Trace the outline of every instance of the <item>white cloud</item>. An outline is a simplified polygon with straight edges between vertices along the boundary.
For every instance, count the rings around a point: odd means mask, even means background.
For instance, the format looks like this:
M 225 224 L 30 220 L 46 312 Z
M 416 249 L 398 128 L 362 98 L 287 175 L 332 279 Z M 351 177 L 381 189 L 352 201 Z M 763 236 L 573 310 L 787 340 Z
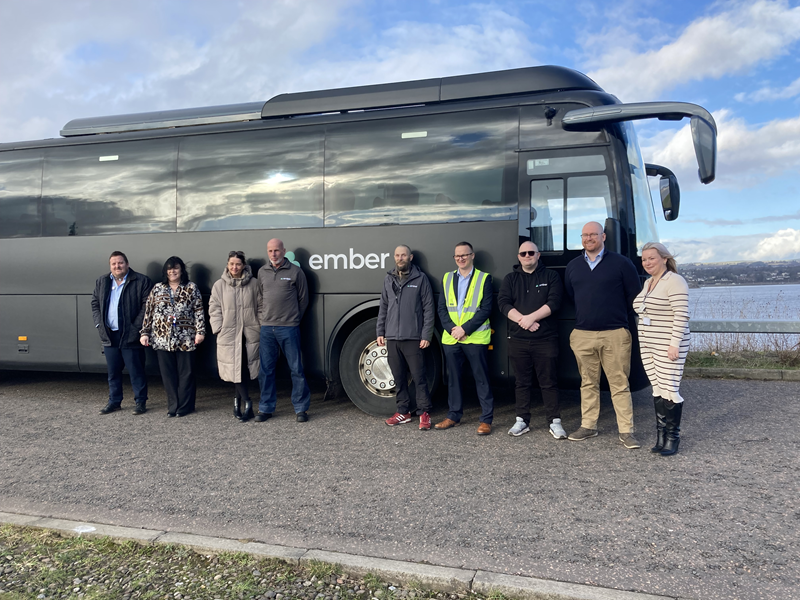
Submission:
M 741 2 L 723 4 L 732 7 L 718 14 L 701 18 L 693 22 L 672 42 L 655 49 L 638 52 L 630 47 L 642 44 L 629 34 L 621 36 L 617 29 L 592 38 L 588 50 L 601 49 L 595 58 L 590 59 L 590 77 L 626 102 L 649 100 L 659 97 L 665 91 L 679 84 L 711 78 L 716 79 L 746 70 L 757 64 L 789 53 L 793 44 L 800 40 L 800 6 L 792 8 L 786 0 L 760 0 L 753 3 Z
M 61 0 L 29 0 L 4 6 L 0 30 L 0 69 L 4 80 L 0 92 L 0 142 L 56 136 L 63 125 L 74 118 L 266 100 L 280 93 L 426 78 L 534 65 L 526 23 L 494 7 L 469 5 L 460 9 L 460 24 L 442 25 L 402 21 L 378 32 L 353 8 L 358 0 L 247 0 L 223 5 L 212 0 L 179 0 L 169 3 L 147 0 L 122 5 L 94 0 L 66 3 Z
M 662 240 L 674 255 L 679 263 L 708 263 L 734 261 L 779 260 L 796 259 L 800 258 L 800 230 L 786 229 L 770 234 L 760 234 L 720 236 L 690 239 L 668 239 Z
M 787 86 L 782 88 L 764 87 L 749 93 L 739 93 L 735 95 L 735 99 L 740 102 L 763 102 L 768 101 L 789 99 L 794 97 L 800 95 L 800 77 Z
M 760 260 L 791 259 L 800 258 L 800 230 L 789 228 L 780 230 L 759 242 L 753 254 L 754 258 Z
M 778 119 L 756 126 L 748 125 L 743 119 L 735 117 L 730 111 L 722 110 L 713 114 L 719 128 L 718 147 L 717 177 L 712 186 L 733 189 L 741 189 L 754 186 L 768 179 L 790 172 L 800 171 L 800 116 L 786 119 Z M 701 187 L 697 177 L 697 165 L 688 124 L 677 130 L 663 132 L 649 139 L 642 139 L 642 151 L 646 161 L 664 165 L 676 172 L 683 188 L 694 189 Z

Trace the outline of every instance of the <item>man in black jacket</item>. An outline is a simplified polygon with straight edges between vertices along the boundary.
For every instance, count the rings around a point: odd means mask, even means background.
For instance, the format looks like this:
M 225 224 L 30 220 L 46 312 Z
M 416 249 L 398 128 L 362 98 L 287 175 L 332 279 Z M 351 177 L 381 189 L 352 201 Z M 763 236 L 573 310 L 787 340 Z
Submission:
M 408 245 L 399 245 L 394 254 L 396 268 L 387 273 L 382 291 L 376 331 L 378 346 L 387 346 L 389 366 L 395 381 L 397 412 L 384 422 L 391 426 L 411 422 L 410 401 L 408 392 L 407 375 L 409 369 L 416 389 L 417 412 L 420 417 L 419 429 L 428 431 L 431 427 L 430 415 L 431 403 L 426 376 L 423 352 L 430 344 L 434 326 L 434 306 L 432 290 L 427 276 L 412 264 L 413 256 Z
M 560 308 L 563 295 L 563 285 L 557 273 L 545 267 L 539 260 L 540 254 L 536 245 L 531 242 L 523 242 L 518 251 L 519 264 L 504 278 L 498 297 L 499 310 L 511 321 L 509 325 L 509 356 L 515 373 L 516 421 L 508 433 L 514 436 L 519 436 L 530 431 L 530 396 L 534 371 L 540 387 L 550 432 L 556 439 L 565 439 L 567 435 L 561 423 L 558 388 L 557 384 L 558 328 L 554 313 Z
M 146 301 L 152 286 L 150 278 L 130 268 L 125 254 L 115 250 L 109 258 L 110 272 L 97 279 L 91 302 L 94 324 L 98 331 L 103 347 L 108 369 L 109 395 L 108 403 L 99 413 L 106 414 L 120 410 L 123 397 L 122 384 L 122 368 L 128 368 L 134 393 L 135 407 L 133 413 L 137 415 L 145 413 L 148 391 L 145 370 L 145 357 L 144 350 L 139 341 Z

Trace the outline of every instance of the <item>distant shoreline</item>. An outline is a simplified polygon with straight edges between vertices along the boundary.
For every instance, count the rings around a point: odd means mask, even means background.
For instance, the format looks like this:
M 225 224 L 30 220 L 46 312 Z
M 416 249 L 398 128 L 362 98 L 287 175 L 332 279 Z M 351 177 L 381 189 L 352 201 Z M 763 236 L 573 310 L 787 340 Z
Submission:
M 742 283 L 742 284 L 733 282 L 719 283 L 713 283 L 701 285 L 694 282 L 689 282 L 689 288 L 692 289 L 711 288 L 732 287 L 758 287 L 769 286 L 792 285 L 800 285 L 800 283 L 794 282 L 754 282 Z

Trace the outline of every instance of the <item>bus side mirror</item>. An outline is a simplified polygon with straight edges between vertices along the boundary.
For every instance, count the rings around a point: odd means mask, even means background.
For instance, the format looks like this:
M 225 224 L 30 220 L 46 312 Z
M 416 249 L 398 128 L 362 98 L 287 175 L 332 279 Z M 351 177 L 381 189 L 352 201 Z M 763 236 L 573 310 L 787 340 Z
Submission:
M 680 205 L 680 190 L 677 178 L 672 171 L 660 165 L 646 164 L 645 166 L 647 175 L 651 177 L 660 176 L 659 189 L 663 213 L 666 221 L 673 221 L 678 218 Z
M 716 159 L 717 148 L 716 147 L 716 132 L 710 123 L 701 117 L 695 115 L 691 117 L 691 130 L 694 147 L 699 169 L 698 170 L 700 181 L 704 184 L 710 183 L 715 179 Z

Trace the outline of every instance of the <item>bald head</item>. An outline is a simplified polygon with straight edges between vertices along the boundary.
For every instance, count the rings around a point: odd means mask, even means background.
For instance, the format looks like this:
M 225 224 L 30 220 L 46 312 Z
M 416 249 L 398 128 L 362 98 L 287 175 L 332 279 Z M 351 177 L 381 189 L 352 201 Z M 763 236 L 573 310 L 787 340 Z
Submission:
M 282 265 L 285 254 L 285 250 L 284 243 L 279 238 L 274 238 L 268 241 L 267 247 L 268 257 L 273 266 L 277 267 Z

